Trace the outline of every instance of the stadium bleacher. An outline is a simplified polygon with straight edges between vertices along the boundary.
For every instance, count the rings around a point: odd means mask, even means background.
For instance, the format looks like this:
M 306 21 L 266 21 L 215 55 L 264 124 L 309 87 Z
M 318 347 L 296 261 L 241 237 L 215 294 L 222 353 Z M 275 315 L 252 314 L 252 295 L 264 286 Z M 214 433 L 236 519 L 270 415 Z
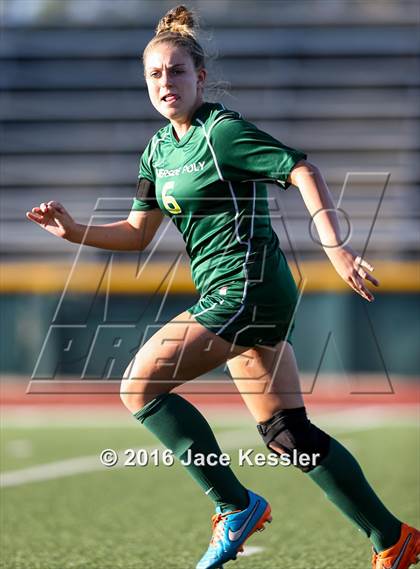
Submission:
M 349 172 L 342 206 L 352 218 L 354 247 L 364 247 L 384 184 L 390 178 L 369 245 L 371 255 L 411 258 L 419 250 L 419 117 L 418 2 L 387 1 L 294 2 L 219 0 L 189 2 L 202 15 L 203 41 L 210 56 L 210 98 L 220 96 L 224 103 L 289 145 L 306 150 L 310 160 L 320 166 L 337 199 Z M 55 3 L 53 10 L 47 2 L 34 2 L 29 16 L 18 0 L 5 2 L 0 69 L 2 137 L 1 197 L 2 211 L 2 256 L 22 260 L 42 249 L 53 255 L 74 255 L 74 247 L 47 234 L 25 220 L 24 211 L 43 200 L 58 199 L 80 221 L 88 221 L 99 198 L 123 198 L 127 212 L 136 182 L 138 159 L 149 138 L 164 123 L 148 101 L 139 56 L 153 32 L 153 26 L 172 2 L 118 2 L 118 10 L 110 4 L 96 1 Z M 269 194 L 277 201 L 292 243 L 303 257 L 316 257 L 322 252 L 309 236 L 307 213 L 297 190 L 283 193 L 272 187 Z M 160 243 L 160 254 L 182 248 L 182 241 L 173 229 Z M 291 246 L 284 237 L 284 223 L 274 215 L 272 220 L 286 250 Z M 92 258 L 101 253 L 91 249 Z

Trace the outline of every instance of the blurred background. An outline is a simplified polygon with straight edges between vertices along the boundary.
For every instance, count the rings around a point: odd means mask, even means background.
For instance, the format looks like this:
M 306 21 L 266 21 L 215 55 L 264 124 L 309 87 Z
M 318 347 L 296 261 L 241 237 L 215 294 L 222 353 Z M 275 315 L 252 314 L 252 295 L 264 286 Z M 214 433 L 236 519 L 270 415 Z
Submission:
M 52 379 L 60 375 L 118 379 L 134 352 L 150 331 L 194 303 L 197 297 L 192 284 L 182 240 L 166 219 L 152 245 L 141 255 L 78 247 L 53 237 L 25 219 L 25 211 L 44 201 L 59 200 L 79 222 L 103 223 L 127 216 L 135 191 L 139 158 L 151 135 L 165 123 L 148 101 L 140 56 L 158 20 L 175 2 L 139 0 L 3 0 L 0 69 L 1 107 L 1 371 L 9 377 Z M 318 0 L 278 1 L 204 0 L 187 2 L 201 14 L 202 41 L 209 55 L 209 100 L 220 100 L 288 145 L 301 149 L 322 169 L 334 197 L 351 220 L 351 244 L 373 264 L 381 286 L 370 306 L 341 283 L 318 244 L 311 238 L 309 217 L 296 187 L 285 192 L 269 187 L 273 224 L 303 293 L 293 340 L 301 370 L 315 378 L 322 371 L 376 374 L 382 389 L 388 390 L 392 374 L 414 377 L 419 367 L 420 324 L 418 316 L 419 268 L 419 83 L 418 2 L 409 0 Z M 99 323 L 120 326 L 118 347 L 108 334 L 97 334 Z
M 1 138 L 0 368 L 1 380 L 0 480 L 2 520 L 0 565 L 6 569 L 174 569 L 193 566 L 208 542 L 211 505 L 178 464 L 173 467 L 122 468 L 125 448 L 156 449 L 157 440 L 131 418 L 116 394 L 123 371 L 141 343 L 161 325 L 197 301 L 182 240 L 167 219 L 146 252 L 116 254 L 60 241 L 25 219 L 25 212 L 44 201 L 59 200 L 79 222 L 104 223 L 126 217 L 135 194 L 139 159 L 148 139 L 165 123 L 148 102 L 140 56 L 160 17 L 177 3 L 158 0 L 1 0 L 0 98 Z M 412 525 L 420 524 L 418 494 L 420 313 L 419 296 L 420 131 L 419 2 L 408 0 L 188 0 L 201 16 L 202 41 L 209 54 L 208 100 L 220 100 L 286 144 L 304 150 L 324 174 L 342 214 L 343 233 L 350 229 L 350 244 L 372 264 L 382 285 L 369 305 L 342 282 L 311 235 L 308 215 L 298 190 L 269 187 L 272 221 L 302 294 L 296 318 L 294 345 L 311 420 L 341 440 L 356 456 L 382 499 L 396 515 Z M 185 387 L 183 392 L 210 420 L 223 450 L 231 453 L 234 469 L 243 483 L 268 497 L 275 513 L 273 527 L 247 546 L 239 562 L 242 569 L 324 569 L 340 565 L 341 569 L 367 568 L 370 544 L 293 469 L 237 467 L 237 448 L 265 450 L 251 418 L 222 368 Z M 98 459 L 102 450 L 116 448 L 121 458 L 116 468 L 104 468 Z

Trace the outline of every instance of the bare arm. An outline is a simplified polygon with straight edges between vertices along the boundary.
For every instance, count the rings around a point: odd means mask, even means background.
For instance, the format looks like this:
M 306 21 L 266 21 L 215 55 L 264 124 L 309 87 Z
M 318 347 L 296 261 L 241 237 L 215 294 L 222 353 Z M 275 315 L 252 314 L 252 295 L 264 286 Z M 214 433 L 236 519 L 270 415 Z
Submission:
M 374 271 L 373 267 L 353 251 L 348 245 L 344 245 L 341 237 L 339 223 L 334 204 L 329 190 L 321 173 L 317 167 L 303 159 L 295 166 L 290 175 L 290 182 L 298 187 L 307 208 L 315 224 L 320 240 L 325 252 L 339 275 L 359 294 L 368 301 L 374 300 L 372 293 L 365 286 L 364 279 L 372 282 L 375 286 L 379 286 L 379 282 L 365 270 Z
M 76 223 L 70 215 L 60 203 L 52 201 L 47 203 L 43 203 L 26 213 L 26 217 L 54 235 L 75 243 L 81 243 L 95 247 L 113 250 L 144 250 L 153 238 L 163 218 L 162 212 L 157 208 L 147 212 L 130 212 L 127 219 L 107 224 L 91 226 Z

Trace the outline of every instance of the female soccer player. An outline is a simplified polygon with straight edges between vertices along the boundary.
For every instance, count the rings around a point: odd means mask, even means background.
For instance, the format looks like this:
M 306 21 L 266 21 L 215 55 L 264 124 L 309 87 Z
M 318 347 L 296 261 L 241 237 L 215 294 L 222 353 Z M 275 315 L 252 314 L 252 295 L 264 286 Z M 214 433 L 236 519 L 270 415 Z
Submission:
M 151 103 L 170 122 L 153 136 L 141 158 L 137 194 L 128 219 L 109 224 L 87 227 L 76 223 L 62 205 L 56 202 L 41 203 L 26 216 L 53 234 L 70 241 L 113 250 L 143 250 L 151 241 L 165 215 L 170 217 L 183 236 L 191 261 L 192 277 L 201 297 L 196 304 L 164 326 L 142 346 L 126 371 L 121 388 L 122 401 L 132 414 L 180 459 L 209 455 L 220 457 L 221 451 L 209 426 L 198 410 L 172 389 L 226 362 L 247 406 L 254 417 L 265 444 L 281 458 L 288 458 L 322 489 L 331 501 L 371 540 L 374 550 L 373 569 L 407 569 L 420 551 L 420 532 L 402 523 L 386 509 L 367 482 L 356 460 L 343 446 L 308 420 L 303 402 L 291 339 L 297 290 L 269 218 L 264 180 L 271 180 L 285 190 L 291 183 L 298 187 L 315 224 L 326 253 L 339 275 L 368 302 L 374 297 L 363 281 L 380 284 L 369 272 L 374 268 L 341 241 L 339 225 L 330 194 L 319 170 L 301 152 L 289 148 L 220 104 L 204 103 L 203 92 L 206 76 L 204 52 L 197 40 L 194 16 L 182 5 L 164 15 L 142 58 Z M 237 556 L 247 538 L 271 519 L 270 506 L 264 498 L 243 487 L 228 465 L 189 462 L 185 467 L 216 505 L 211 543 L 196 569 L 216 568 Z M 257 394 L 248 394 L 240 377 L 265 385 Z

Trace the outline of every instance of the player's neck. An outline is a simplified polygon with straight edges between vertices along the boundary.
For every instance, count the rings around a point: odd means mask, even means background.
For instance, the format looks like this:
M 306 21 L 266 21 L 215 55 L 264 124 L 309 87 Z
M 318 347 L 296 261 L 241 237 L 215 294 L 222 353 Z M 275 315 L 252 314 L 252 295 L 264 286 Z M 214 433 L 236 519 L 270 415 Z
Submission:
M 197 109 L 203 105 L 204 101 L 201 99 L 199 99 L 194 106 L 193 106 L 188 114 L 188 116 L 177 119 L 171 119 L 170 121 L 172 125 L 175 138 L 179 141 L 188 131 L 191 126 L 193 117 Z

